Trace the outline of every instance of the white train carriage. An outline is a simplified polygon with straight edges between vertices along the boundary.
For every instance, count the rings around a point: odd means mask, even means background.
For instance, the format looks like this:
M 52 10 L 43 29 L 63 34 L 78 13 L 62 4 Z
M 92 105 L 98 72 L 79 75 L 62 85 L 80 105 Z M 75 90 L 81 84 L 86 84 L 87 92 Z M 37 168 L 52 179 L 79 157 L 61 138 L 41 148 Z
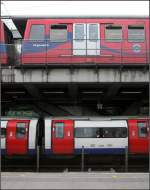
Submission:
M 1 151 L 2 155 L 6 155 L 10 156 L 15 155 L 35 155 L 36 153 L 37 137 L 38 123 L 38 119 L 32 119 L 24 118 L 26 119 L 12 118 L 1 118 Z
M 84 148 L 84 152 L 88 154 L 121 154 L 125 152 L 125 147 L 128 146 L 127 124 L 127 122 L 123 120 L 119 120 L 121 121 L 75 121 L 75 148 L 75 153 L 80 154 L 82 151 L 82 145 Z

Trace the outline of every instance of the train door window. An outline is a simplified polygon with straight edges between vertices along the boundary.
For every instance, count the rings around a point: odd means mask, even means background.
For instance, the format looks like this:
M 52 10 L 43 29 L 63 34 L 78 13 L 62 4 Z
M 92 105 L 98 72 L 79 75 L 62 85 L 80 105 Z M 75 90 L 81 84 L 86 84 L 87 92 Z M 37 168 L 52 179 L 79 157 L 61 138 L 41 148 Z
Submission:
M 58 138 L 63 138 L 64 136 L 64 123 L 60 122 L 59 123 L 55 123 L 55 137 Z
M 147 133 L 148 134 L 146 122 L 139 122 L 137 123 L 138 129 L 139 138 L 140 137 L 147 137 Z
M 89 24 L 89 40 L 97 40 L 98 38 L 98 25 L 96 24 Z
M 75 40 L 84 40 L 84 24 L 76 24 L 75 27 Z
M 24 138 L 26 134 L 26 123 L 17 123 L 16 128 L 16 137 L 19 138 Z
M 67 41 L 67 25 L 62 24 L 58 24 L 56 25 L 51 25 L 50 28 L 50 41 L 53 42 L 63 42 Z
M 5 138 L 6 136 L 6 128 L 1 128 L 1 138 Z
M 129 25 L 128 28 L 128 41 L 131 42 L 143 42 L 145 39 L 145 33 L 144 26 L 142 25 L 137 26 L 139 25 Z
M 31 28 L 29 38 L 31 40 L 44 40 L 45 36 L 45 26 L 43 25 L 32 25 Z
M 106 25 L 105 28 L 105 40 L 108 42 L 120 42 L 122 39 L 122 26 L 112 25 Z

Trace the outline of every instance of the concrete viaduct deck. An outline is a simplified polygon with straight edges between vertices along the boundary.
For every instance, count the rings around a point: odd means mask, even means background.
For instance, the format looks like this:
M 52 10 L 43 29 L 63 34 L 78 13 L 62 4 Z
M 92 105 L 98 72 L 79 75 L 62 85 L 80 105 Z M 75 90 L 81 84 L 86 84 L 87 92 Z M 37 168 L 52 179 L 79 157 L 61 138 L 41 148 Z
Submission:
M 10 68 L 12 67 L 8 68 L 2 68 L 1 71 L 1 79 L 2 83 L 75 83 L 107 83 L 111 82 L 134 83 L 140 83 L 144 82 L 148 83 L 149 81 L 149 71 L 148 69 L 138 68 L 118 69 L 120 68 L 96 68 L 98 69 L 92 68 L 51 68 L 43 69 L 45 68 L 23 69 Z

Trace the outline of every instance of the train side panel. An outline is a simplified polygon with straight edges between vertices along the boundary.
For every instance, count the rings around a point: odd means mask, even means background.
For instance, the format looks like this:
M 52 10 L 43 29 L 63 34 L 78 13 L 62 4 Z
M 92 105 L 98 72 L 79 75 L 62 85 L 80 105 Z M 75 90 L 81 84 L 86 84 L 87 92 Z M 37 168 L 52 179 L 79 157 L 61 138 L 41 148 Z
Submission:
M 149 133 L 148 129 L 149 129 L 148 125 L 148 121 L 146 120 L 138 120 L 134 119 L 136 120 L 128 120 L 129 134 L 129 153 L 132 154 L 148 154 L 149 152 Z
M 119 19 L 114 19 L 35 19 L 28 19 L 23 43 L 22 46 L 22 64 L 94 64 L 92 63 L 103 64 L 148 64 L 149 58 L 149 24 L 148 19 Z
M 9 155 L 13 155 L 17 154 L 18 155 L 27 154 L 28 148 L 28 139 L 29 121 L 27 120 L 20 121 L 16 120 L 11 120 L 9 121 L 8 122 L 7 128 L 6 141 L 6 146 L 7 154 Z
M 10 118 L 12 119 L 1 119 L 1 142 L 2 148 L 1 150 L 2 154 L 9 156 L 22 156 L 35 155 L 36 153 L 36 148 L 38 137 L 37 129 L 38 125 L 38 120 L 36 119 L 31 119 L 33 120 L 27 119 L 19 119 L 13 118 L 15 119 Z
M 125 152 L 125 148 L 128 147 L 127 125 L 126 121 L 76 121 L 75 124 L 75 153 L 77 154 L 81 154 L 82 150 L 82 146 L 84 146 L 84 149 L 85 153 L 90 154 L 124 154 Z

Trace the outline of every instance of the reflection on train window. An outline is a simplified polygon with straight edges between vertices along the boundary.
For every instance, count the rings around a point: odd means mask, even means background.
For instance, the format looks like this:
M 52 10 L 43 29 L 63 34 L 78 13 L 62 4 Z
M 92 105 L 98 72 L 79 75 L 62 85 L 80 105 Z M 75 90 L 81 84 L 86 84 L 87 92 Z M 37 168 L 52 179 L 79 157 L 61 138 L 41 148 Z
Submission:
M 59 123 L 55 123 L 55 137 L 58 138 L 63 138 L 64 136 L 64 123 L 62 122 L 57 122 Z
M 1 138 L 5 138 L 6 136 L 6 128 L 1 128 Z
M 16 137 L 19 138 L 24 138 L 26 134 L 26 123 L 17 123 L 16 130 Z
M 75 128 L 75 138 L 126 138 L 127 136 L 127 128 L 119 127 L 112 128 L 110 127 L 99 128 L 91 127 L 78 127 L 80 128 Z
M 83 127 L 85 128 L 75 128 L 75 137 L 80 138 L 96 138 L 96 134 L 97 128 L 89 128 Z
M 112 25 L 106 25 L 105 28 L 105 40 L 107 40 L 109 42 L 120 42 L 122 39 L 122 26 Z
M 128 40 L 131 42 L 143 42 L 145 39 L 145 33 L 144 26 L 142 25 L 137 26 L 139 25 L 129 25 L 128 28 Z
M 83 40 L 84 38 L 84 24 L 76 24 L 75 27 L 75 40 Z
M 45 36 L 45 26 L 43 25 L 32 25 L 29 38 L 31 40 L 44 40 Z
M 139 137 L 146 137 L 148 133 L 147 129 L 146 122 L 138 122 L 137 125 L 138 127 Z
M 89 40 L 97 40 L 98 38 L 98 25 L 96 24 L 89 24 Z
M 67 25 L 62 24 L 58 24 L 56 25 L 51 25 L 50 28 L 50 41 L 53 42 L 63 42 L 67 41 Z

